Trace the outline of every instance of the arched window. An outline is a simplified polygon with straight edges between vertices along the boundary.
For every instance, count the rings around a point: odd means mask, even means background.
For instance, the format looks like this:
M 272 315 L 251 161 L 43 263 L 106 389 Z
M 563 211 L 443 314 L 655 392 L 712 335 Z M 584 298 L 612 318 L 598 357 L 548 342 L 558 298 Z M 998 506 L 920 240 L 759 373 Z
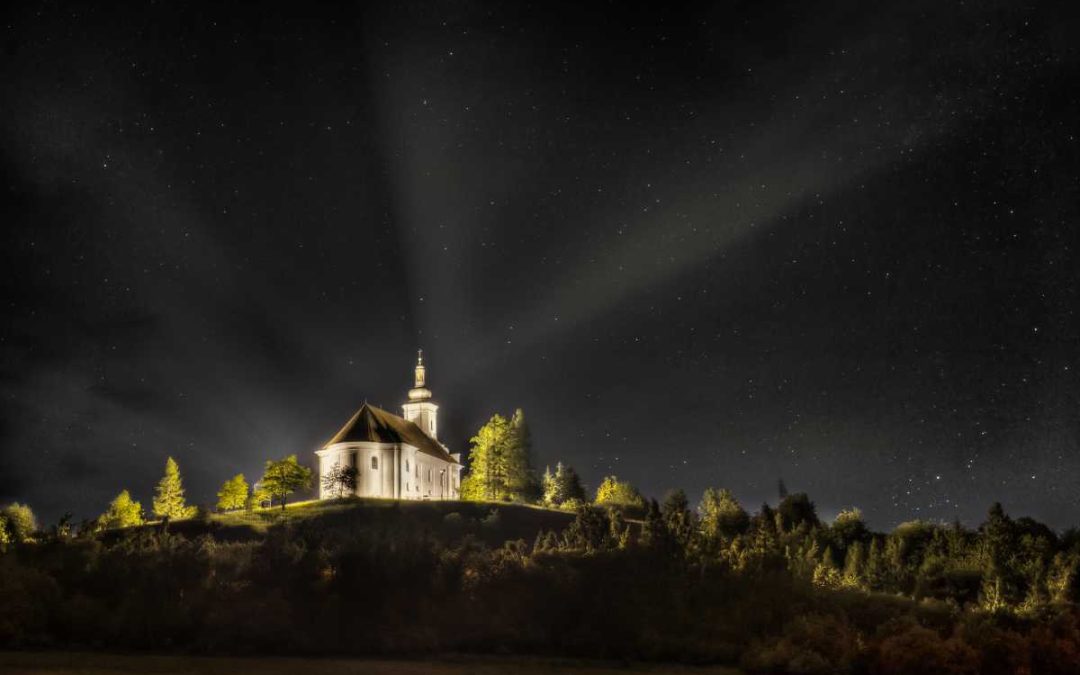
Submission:
M 406 459 L 405 464 L 405 468 L 406 474 L 409 470 L 409 463 L 408 459 Z
M 372 456 L 371 461 L 371 466 L 372 470 L 377 470 L 378 468 L 378 458 L 374 456 Z

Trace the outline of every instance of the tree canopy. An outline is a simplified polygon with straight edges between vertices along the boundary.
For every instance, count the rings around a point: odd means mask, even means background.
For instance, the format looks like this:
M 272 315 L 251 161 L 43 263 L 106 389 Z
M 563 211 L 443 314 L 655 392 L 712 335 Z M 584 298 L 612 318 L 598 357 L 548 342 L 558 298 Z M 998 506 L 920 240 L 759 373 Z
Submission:
M 478 431 L 470 441 L 469 472 L 462 482 L 461 495 L 463 499 L 499 501 L 534 501 L 540 491 L 530 463 L 530 451 L 531 437 L 522 411 L 518 409 L 510 420 L 498 414 L 493 415 Z
M 38 528 L 37 520 L 31 508 L 27 505 L 16 502 L 4 507 L 0 512 L 0 521 L 5 521 L 8 538 L 14 542 L 22 542 L 30 540 Z
M 310 469 L 299 464 L 295 453 L 280 460 L 268 460 L 260 485 L 269 493 L 271 499 L 277 499 L 284 510 L 289 495 L 297 491 L 310 488 L 312 480 L 312 473 Z
M 616 476 L 612 475 L 604 478 L 597 489 L 594 501 L 595 504 L 605 506 L 613 506 L 625 508 L 644 508 L 645 500 L 637 489 L 627 481 L 620 481 Z
M 98 523 L 100 529 L 115 529 L 135 526 L 143 524 L 143 506 L 137 501 L 133 500 L 128 490 L 123 490 L 110 504 L 107 511 L 99 518 Z
M 558 461 L 554 472 L 547 468 L 542 480 L 543 492 L 543 503 L 548 506 L 573 507 L 586 501 L 586 493 L 579 476 L 573 468 Z
M 226 481 L 217 494 L 218 498 L 217 508 L 222 511 L 229 511 L 244 508 L 248 498 L 249 488 L 248 484 L 243 474 L 241 473 Z

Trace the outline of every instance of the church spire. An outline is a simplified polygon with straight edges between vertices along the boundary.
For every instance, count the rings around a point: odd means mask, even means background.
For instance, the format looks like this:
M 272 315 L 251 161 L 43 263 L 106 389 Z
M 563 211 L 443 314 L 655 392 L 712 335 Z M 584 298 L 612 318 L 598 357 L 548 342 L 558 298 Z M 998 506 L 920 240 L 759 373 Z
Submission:
M 414 387 L 409 391 L 408 395 L 409 401 L 421 401 L 430 399 L 432 395 L 431 391 L 426 388 L 426 369 L 423 362 L 423 356 L 422 349 L 418 349 L 417 358 L 417 362 L 414 371 Z
M 423 364 L 423 354 L 422 349 L 418 349 L 417 356 L 417 363 L 415 369 L 415 388 L 421 388 L 425 386 L 425 368 Z

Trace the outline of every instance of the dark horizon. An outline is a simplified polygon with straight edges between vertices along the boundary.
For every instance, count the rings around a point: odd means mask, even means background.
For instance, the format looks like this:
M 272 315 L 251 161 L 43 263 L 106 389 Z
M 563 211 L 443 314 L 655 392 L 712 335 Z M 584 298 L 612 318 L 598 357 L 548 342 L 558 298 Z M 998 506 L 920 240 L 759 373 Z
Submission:
M 211 503 L 220 484 L 238 471 L 257 479 L 266 460 L 295 453 L 305 462 L 366 400 L 397 414 L 406 395 L 416 349 L 423 347 L 445 442 L 458 453 L 488 416 L 523 408 L 532 430 L 537 469 L 562 461 L 575 467 L 592 489 L 609 473 L 630 481 L 651 497 L 681 487 L 695 500 L 707 486 L 729 487 L 750 512 L 776 500 L 778 478 L 815 501 L 823 518 L 857 505 L 876 529 L 917 518 L 978 524 L 993 501 L 1059 529 L 1080 525 L 1080 412 L 1077 234 L 1080 199 L 1078 58 L 1065 23 L 1051 11 L 998 2 L 967 6 L 924 2 L 884 8 L 858 3 L 696 3 L 670 8 L 571 3 L 524 7 L 462 2 L 377 4 L 345 10 L 315 2 L 273 13 L 258 5 L 113 8 L 5 6 L 0 142 L 4 319 L 0 330 L 0 502 L 28 502 L 48 525 L 67 511 L 93 518 L 125 487 L 146 505 L 169 455 L 179 461 L 191 502 Z

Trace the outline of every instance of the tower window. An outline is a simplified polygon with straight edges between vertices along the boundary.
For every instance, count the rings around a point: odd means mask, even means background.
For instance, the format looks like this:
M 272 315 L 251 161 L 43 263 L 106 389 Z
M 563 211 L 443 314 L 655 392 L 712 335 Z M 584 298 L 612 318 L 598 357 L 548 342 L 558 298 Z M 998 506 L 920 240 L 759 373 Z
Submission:
M 408 459 L 406 459 L 405 464 L 405 471 L 408 472 L 409 470 L 409 463 Z
M 378 458 L 374 456 L 371 459 L 371 467 L 374 471 L 378 469 Z

